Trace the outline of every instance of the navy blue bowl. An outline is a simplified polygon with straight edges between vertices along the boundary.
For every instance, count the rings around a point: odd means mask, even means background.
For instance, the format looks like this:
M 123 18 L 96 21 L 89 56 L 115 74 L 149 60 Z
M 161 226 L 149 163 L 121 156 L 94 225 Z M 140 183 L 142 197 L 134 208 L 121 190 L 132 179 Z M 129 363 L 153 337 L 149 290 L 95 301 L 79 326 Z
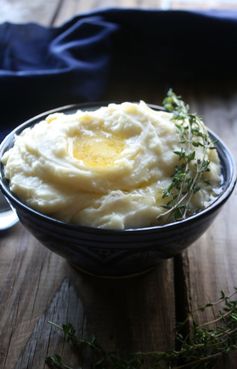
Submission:
M 101 276 L 122 277 L 120 276 L 139 274 L 151 268 L 163 259 L 173 257 L 190 245 L 202 235 L 212 222 L 221 208 L 233 191 L 236 181 L 235 163 L 231 154 L 223 142 L 213 133 L 209 131 L 216 144 L 222 167 L 223 181 L 222 191 L 216 200 L 208 207 L 187 219 L 164 225 L 136 229 L 116 230 L 109 230 L 69 224 L 50 217 L 29 207 L 24 203 L 9 190 L 9 184 L 4 175 L 3 165 L 0 166 L 0 183 L 2 192 L 16 211 L 21 222 L 40 242 L 54 252 L 64 257 L 78 268 L 94 275 Z M 20 134 L 24 128 L 35 125 L 49 114 L 56 112 L 73 113 L 79 109 L 93 110 L 105 104 L 96 103 L 67 106 L 52 110 L 37 116 L 20 125 L 5 138 L 0 147 L 0 159 L 3 153 L 14 145 L 14 136 Z M 161 110 L 158 106 L 151 105 L 152 109 Z

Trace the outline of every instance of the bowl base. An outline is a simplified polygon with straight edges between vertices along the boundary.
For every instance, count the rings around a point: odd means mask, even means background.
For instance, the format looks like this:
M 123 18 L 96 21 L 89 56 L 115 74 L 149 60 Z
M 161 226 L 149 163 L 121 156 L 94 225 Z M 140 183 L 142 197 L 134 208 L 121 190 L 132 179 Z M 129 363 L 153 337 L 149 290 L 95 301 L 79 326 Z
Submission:
M 156 266 L 155 265 L 148 268 L 139 272 L 129 274 L 121 275 L 115 276 L 117 275 L 106 275 L 93 273 L 73 263 L 68 263 L 76 270 L 82 273 L 95 278 L 108 279 L 114 279 L 118 280 L 121 279 L 134 278 L 148 273 L 155 269 Z

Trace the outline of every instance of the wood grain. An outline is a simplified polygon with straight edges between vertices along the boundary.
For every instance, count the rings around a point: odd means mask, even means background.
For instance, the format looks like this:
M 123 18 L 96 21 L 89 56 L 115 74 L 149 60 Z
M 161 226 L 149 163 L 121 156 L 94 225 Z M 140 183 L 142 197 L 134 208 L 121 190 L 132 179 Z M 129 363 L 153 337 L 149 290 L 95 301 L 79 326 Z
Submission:
M 189 9 L 187 10 L 196 9 L 194 10 L 204 9 L 208 10 L 209 9 L 222 9 L 224 10 L 229 9 L 236 10 L 237 8 L 237 4 L 235 0 L 215 0 L 211 1 L 193 0 L 192 1 L 186 0 L 172 0 L 170 3 L 170 8 L 173 9 Z
M 62 259 L 49 252 L 36 241 L 30 235 L 22 226 L 18 225 L 14 230 L 4 237 L 1 234 L 0 249 L 0 320 L 0 368 L 13 368 L 15 363 L 33 328 L 38 319 L 47 307 L 53 295 L 64 277 L 63 269 L 65 264 Z
M 91 278 L 84 275 L 76 281 L 79 282 L 78 289 L 81 292 L 88 322 L 88 332 L 95 333 L 102 344 L 109 349 L 118 350 L 124 352 L 130 352 L 138 350 L 163 349 L 169 347 L 173 347 L 174 343 L 173 331 L 175 322 L 174 308 L 173 275 L 172 261 L 165 261 L 156 267 L 155 270 L 143 276 L 135 278 L 116 280 L 107 280 Z
M 83 337 L 86 323 L 83 307 L 74 287 L 68 279 L 64 279 L 59 290 L 56 293 L 47 311 L 38 319 L 33 331 L 18 360 L 15 369 L 30 368 L 44 368 L 44 359 L 48 356 L 55 354 L 56 352 L 61 355 L 64 356 L 70 365 L 76 365 L 76 357 L 73 356 L 73 353 L 68 351 L 68 347 L 64 345 L 63 338 L 60 331 L 54 328 L 49 322 L 53 322 L 60 325 L 67 322 L 73 322 L 78 335 Z
M 0 369 L 22 369 L 29 368 L 40 369 L 45 367 L 44 360 L 47 355 L 54 352 L 63 353 L 66 361 L 70 359 L 72 365 L 71 354 L 64 346 L 58 335 L 53 333 L 46 321 L 51 320 L 60 323 L 70 321 L 77 327 L 78 331 L 83 333 L 86 329 L 88 335 L 95 334 L 100 342 L 108 349 L 115 349 L 121 351 L 145 350 L 153 348 L 164 349 L 173 347 L 174 343 L 173 331 L 175 322 L 174 307 L 173 270 L 172 261 L 165 262 L 158 266 L 153 272 L 135 279 L 111 280 L 96 279 L 77 273 L 60 257 L 50 252 L 38 243 L 22 226 L 18 225 L 14 230 L 1 237 L 0 248 Z
M 237 251 L 236 247 L 237 231 L 235 224 L 235 220 L 237 216 L 237 192 L 236 188 L 233 194 L 220 213 L 214 223 L 207 232 L 184 253 L 178 263 L 179 273 L 183 280 L 180 284 L 186 301 L 185 306 L 186 313 L 194 310 L 208 302 L 218 300 L 220 296 L 220 290 L 222 290 L 227 294 L 233 293 L 234 289 L 237 285 Z M 208 126 L 223 140 L 236 158 L 237 152 L 237 143 L 236 139 L 237 129 L 237 125 L 236 90 L 229 84 L 225 84 L 221 86 L 223 92 L 218 91 L 220 86 L 206 87 L 206 93 L 203 88 L 196 90 L 195 96 L 190 90 L 189 95 L 189 100 L 194 110 L 199 112 Z M 213 320 L 221 306 L 217 306 L 204 312 L 197 312 L 194 317 L 198 322 L 202 323 L 209 320 Z M 231 361 L 220 364 L 220 368 L 236 368 L 237 356 L 233 356 Z M 180 313 L 184 316 L 184 311 Z
M 41 0 L 36 0 L 32 1 L 28 0 L 1 0 L 0 22 L 5 22 L 7 21 L 15 23 L 20 23 L 35 22 L 46 26 L 51 25 L 54 19 L 61 1 L 62 0 L 48 0 L 47 3 Z
M 1 0 L 0 22 L 4 22 L 7 21 L 16 23 L 35 22 L 45 26 L 50 25 L 60 25 L 72 17 L 92 10 L 96 10 L 110 7 L 137 8 L 149 8 L 166 10 L 171 9 L 228 9 L 237 10 L 237 4 L 235 0 L 208 0 L 204 2 L 200 0 L 118 0 L 93 0 L 89 1 L 81 0 L 48 0 L 47 4 L 41 0 L 36 0 L 32 1 L 28 0 Z
M 204 298 L 215 300 L 218 296 L 221 288 L 228 293 L 232 292 L 237 283 L 237 271 L 236 267 L 237 257 L 236 241 L 237 237 L 237 230 L 234 224 L 237 214 L 237 192 L 235 188 L 234 193 L 225 206 L 211 228 L 198 242 L 188 249 L 184 257 L 188 262 L 185 263 L 185 267 L 187 276 L 188 290 L 194 296 L 191 300 L 194 308 L 201 304 Z M 195 97 L 195 107 L 203 116 L 207 125 L 219 135 L 230 149 L 236 158 L 237 152 L 237 144 L 236 139 L 237 125 L 236 92 L 225 89 L 223 96 L 212 93 L 210 97 L 204 94 Z
M 221 289 L 229 293 L 237 283 L 237 251 L 236 247 L 237 229 L 234 224 L 237 214 L 237 191 L 232 197 L 207 233 L 181 256 L 161 264 L 151 273 L 136 279 L 118 280 L 110 280 L 96 279 L 77 273 L 60 257 L 52 253 L 39 244 L 20 224 L 11 231 L 0 235 L 0 369 L 45 369 L 44 358 L 54 352 L 62 353 L 68 363 L 73 365 L 75 359 L 64 345 L 60 337 L 46 321 L 51 320 L 60 323 L 71 320 L 81 335 L 95 334 L 100 342 L 108 349 L 123 351 L 162 349 L 174 347 L 174 334 L 175 320 L 184 318 L 189 310 L 195 309 L 209 300 L 216 300 Z M 165 8 L 174 7 L 183 7 L 185 2 L 132 0 L 108 1 L 51 0 L 46 4 L 41 0 L 31 2 L 2 0 L 0 21 L 7 20 L 18 22 L 34 21 L 46 25 L 58 25 L 75 15 L 90 10 L 107 6 L 129 6 Z M 237 152 L 237 91 L 235 86 L 228 83 L 220 85 L 215 84 L 187 85 L 176 83 L 174 87 L 192 106 L 197 111 L 203 115 L 207 124 L 221 136 L 236 156 Z M 106 99 L 143 99 L 152 103 L 160 103 L 168 86 L 162 84 L 158 86 L 142 85 L 138 82 L 136 86 L 122 84 L 110 87 Z M 213 311 L 202 314 L 197 314 L 197 318 L 200 322 L 213 317 Z M 237 357 L 233 357 L 225 366 L 229 369 L 235 369 Z M 214 2 L 207 2 L 201 6 L 207 6 Z
M 59 25 L 69 18 L 75 15 L 79 15 L 87 12 L 101 9 L 106 8 L 117 8 L 115 7 L 124 8 L 133 8 L 137 7 L 142 8 L 159 8 L 163 9 L 167 1 L 165 0 L 119 0 L 121 1 L 113 0 L 93 0 L 86 2 L 87 1 L 69 0 L 63 0 L 61 4 L 60 9 L 55 20 L 55 25 Z

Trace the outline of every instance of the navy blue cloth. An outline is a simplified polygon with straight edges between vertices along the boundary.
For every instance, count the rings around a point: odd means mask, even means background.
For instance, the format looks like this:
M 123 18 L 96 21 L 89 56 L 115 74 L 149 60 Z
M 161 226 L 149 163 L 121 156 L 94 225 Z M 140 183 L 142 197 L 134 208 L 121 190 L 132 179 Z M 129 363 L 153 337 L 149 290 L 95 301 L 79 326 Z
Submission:
M 1 138 L 11 129 L 29 117 L 40 113 L 45 110 L 66 104 L 103 99 L 109 84 L 115 84 L 127 79 L 131 84 L 135 80 L 145 84 L 152 84 L 162 80 L 168 81 L 171 85 L 173 80 L 217 79 L 237 78 L 237 12 L 197 12 L 118 9 L 108 9 L 75 17 L 60 27 L 56 28 L 47 28 L 34 24 L 19 25 L 6 23 L 0 25 L 0 96 Z

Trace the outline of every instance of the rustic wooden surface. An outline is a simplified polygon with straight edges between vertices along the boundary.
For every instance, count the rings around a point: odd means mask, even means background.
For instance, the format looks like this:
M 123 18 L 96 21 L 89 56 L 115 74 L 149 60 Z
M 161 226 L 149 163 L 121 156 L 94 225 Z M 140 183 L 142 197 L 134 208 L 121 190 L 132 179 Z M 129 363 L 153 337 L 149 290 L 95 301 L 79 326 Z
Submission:
M 174 347 L 174 331 L 176 319 L 182 319 L 190 309 L 195 309 L 209 300 L 216 300 L 220 290 L 232 292 L 237 283 L 237 251 L 236 247 L 237 229 L 232 222 L 237 217 L 237 190 L 210 229 L 180 257 L 162 263 L 153 272 L 135 279 L 115 281 L 95 279 L 76 272 L 60 257 L 52 253 L 41 245 L 19 224 L 10 232 L 0 235 L 0 369 L 45 369 L 44 358 L 54 352 L 63 353 L 67 362 L 73 364 L 73 358 L 64 346 L 61 338 L 48 323 L 48 319 L 58 323 L 72 321 L 80 334 L 95 334 L 106 348 L 124 351 L 163 349 Z M 46 5 L 42 0 L 28 1 L 13 1 L 2 0 L 1 5 L 0 21 L 7 20 L 18 22 L 34 21 L 47 25 L 57 25 L 74 15 L 88 10 L 106 6 L 129 6 L 171 8 L 191 7 L 187 1 L 163 0 L 158 1 L 132 0 L 109 1 L 49 0 Z M 237 87 L 226 84 L 225 86 L 173 86 L 192 106 L 196 111 L 202 114 L 208 126 L 220 135 L 233 152 L 237 156 Z M 139 85 L 134 91 L 126 85 L 109 92 L 110 98 L 124 98 L 124 90 L 131 99 L 141 98 L 152 103 L 160 103 L 166 87 L 162 85 L 154 92 Z M 193 1 L 194 6 L 201 7 L 224 7 L 222 1 L 213 1 L 205 2 Z M 198 316 L 199 320 L 213 318 L 211 312 Z M 231 361 L 225 366 L 233 369 L 237 367 L 236 358 Z M 237 7 L 236 2 L 230 0 L 227 4 L 233 8 Z
M 100 8 L 111 7 L 121 7 L 125 8 L 134 7 L 145 8 L 174 9 L 230 9 L 237 10 L 237 0 L 171 0 L 87 0 L 48 0 L 47 2 L 40 0 L 1 0 L 0 4 L 1 8 L 0 15 L 0 22 L 6 21 L 10 21 L 18 23 L 31 22 L 36 22 L 45 25 L 58 25 L 60 24 L 74 15 Z

